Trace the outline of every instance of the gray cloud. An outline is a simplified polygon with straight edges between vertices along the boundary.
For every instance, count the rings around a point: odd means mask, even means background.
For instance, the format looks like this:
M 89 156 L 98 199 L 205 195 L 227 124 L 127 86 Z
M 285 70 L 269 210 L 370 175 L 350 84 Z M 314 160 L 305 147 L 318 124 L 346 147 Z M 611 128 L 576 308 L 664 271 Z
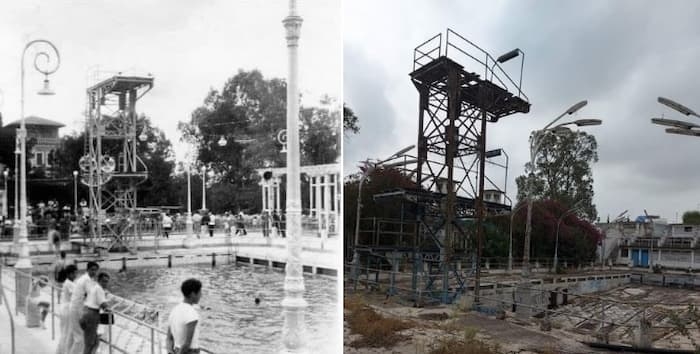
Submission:
M 390 103 L 382 86 L 386 81 L 386 76 L 382 69 L 367 59 L 362 53 L 351 46 L 346 46 L 344 50 L 344 82 L 352 85 L 346 84 L 344 90 L 344 99 L 346 103 L 358 117 L 362 133 L 345 139 L 343 160 L 345 171 L 354 170 L 358 161 L 371 157 L 380 158 L 382 151 L 376 151 L 374 155 L 363 155 L 363 147 L 370 146 L 379 146 L 380 142 L 389 146 L 397 141 L 391 136 L 397 122 L 391 117 L 395 117 L 395 112 Z
M 354 104 L 372 107 L 375 97 L 391 97 L 389 107 L 400 114 L 379 116 L 363 127 L 363 135 L 382 119 L 391 120 L 398 129 L 414 123 L 417 116 L 417 94 L 406 77 L 413 47 L 433 35 L 436 29 L 450 27 L 496 56 L 517 46 L 525 52 L 524 90 L 534 104 L 528 115 L 514 115 L 488 127 L 488 148 L 503 147 L 510 155 L 509 194 L 515 194 L 514 178 L 521 174 L 528 155 L 528 136 L 530 131 L 541 128 L 575 102 L 586 98 L 590 103 L 571 119 L 593 117 L 605 120 L 603 126 L 587 128 L 598 140 L 600 161 L 593 166 L 597 206 L 601 219 L 629 208 L 631 214 L 638 215 L 645 209 L 674 221 L 676 213 L 696 208 L 700 200 L 700 188 L 695 181 L 700 173 L 700 160 L 694 152 L 700 147 L 700 139 L 666 134 L 663 128 L 651 124 L 649 119 L 663 115 L 668 118 L 693 120 L 656 103 L 657 96 L 669 97 L 700 112 L 698 97 L 700 75 L 696 62 L 700 57 L 700 28 L 697 24 L 700 3 L 683 1 L 654 2 L 650 1 L 590 1 L 584 5 L 575 1 L 503 1 L 486 4 L 467 3 L 452 7 L 436 7 L 430 20 L 410 11 L 412 4 L 404 1 L 402 16 L 379 22 L 371 18 L 345 17 L 346 48 L 353 48 L 354 56 L 371 55 L 382 63 L 372 66 L 382 68 L 381 75 L 393 83 L 402 83 L 400 87 L 373 81 L 372 94 L 364 103 L 351 96 Z M 391 149 L 384 141 L 345 146 L 347 156 L 374 156 L 375 146 L 390 150 L 415 141 L 415 126 L 409 134 L 403 134 Z M 345 92 L 361 91 L 366 84 L 345 76 Z M 365 1 L 346 2 L 346 13 L 354 13 L 356 7 L 370 6 Z M 520 62 L 503 64 L 505 69 L 517 76 Z M 382 58 L 375 54 L 379 50 L 395 54 Z M 346 60 L 345 71 L 350 70 Z

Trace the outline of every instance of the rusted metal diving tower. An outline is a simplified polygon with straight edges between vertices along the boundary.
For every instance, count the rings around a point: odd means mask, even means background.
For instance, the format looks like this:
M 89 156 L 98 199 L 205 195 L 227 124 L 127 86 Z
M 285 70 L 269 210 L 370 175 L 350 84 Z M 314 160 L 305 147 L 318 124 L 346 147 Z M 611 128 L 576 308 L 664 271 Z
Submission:
M 487 122 L 495 123 L 501 118 L 517 113 L 529 113 L 530 104 L 520 88 L 503 70 L 491 55 L 467 39 L 448 28 L 445 36 L 438 34 L 415 48 L 413 70 L 410 77 L 419 94 L 419 105 L 416 168 L 412 171 L 417 188 L 391 191 L 375 195 L 375 200 L 400 198 L 402 205 L 408 205 L 415 222 L 412 240 L 413 271 L 412 292 L 425 294 L 445 303 L 453 301 L 466 287 L 465 273 L 460 266 L 474 264 L 472 271 L 478 278 L 481 243 L 483 239 L 483 222 L 486 214 L 508 211 L 511 207 L 503 202 L 483 202 Z M 398 250 L 408 256 L 408 245 L 404 243 Z
M 86 127 L 87 135 L 85 153 L 80 162 L 80 166 L 83 173 L 82 183 L 89 187 L 90 232 L 91 247 L 96 248 L 103 248 L 108 251 L 112 249 L 126 249 L 134 253 L 138 214 L 137 209 L 137 186 L 148 179 L 148 170 L 138 154 L 136 102 L 153 87 L 153 77 L 125 76 L 117 75 L 102 81 L 87 89 L 87 116 Z

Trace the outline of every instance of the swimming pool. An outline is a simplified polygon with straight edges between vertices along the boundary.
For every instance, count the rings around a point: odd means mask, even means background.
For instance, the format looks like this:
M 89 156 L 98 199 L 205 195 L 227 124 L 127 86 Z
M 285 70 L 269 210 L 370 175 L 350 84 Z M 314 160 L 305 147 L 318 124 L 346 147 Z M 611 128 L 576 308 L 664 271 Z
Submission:
M 186 279 L 192 277 L 199 279 L 203 284 L 200 314 L 201 318 L 200 341 L 203 346 L 218 353 L 267 353 L 278 352 L 281 346 L 283 319 L 282 308 L 284 273 L 278 270 L 255 266 L 227 264 L 213 268 L 208 265 L 196 265 L 168 268 L 133 268 L 113 276 L 110 287 L 111 293 L 152 306 L 161 312 L 163 326 L 170 310 L 183 299 L 179 286 Z M 305 317 L 308 352 L 328 353 L 341 351 L 342 340 L 337 279 L 324 276 L 305 275 L 306 296 L 308 306 Z M 255 304 L 255 297 L 261 298 L 260 305 Z

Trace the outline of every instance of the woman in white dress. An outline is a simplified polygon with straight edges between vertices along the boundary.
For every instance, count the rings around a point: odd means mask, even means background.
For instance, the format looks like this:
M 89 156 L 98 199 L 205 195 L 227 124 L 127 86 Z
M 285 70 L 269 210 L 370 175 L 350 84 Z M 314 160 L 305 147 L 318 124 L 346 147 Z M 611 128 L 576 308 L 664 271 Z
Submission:
M 59 333 L 59 342 L 57 348 L 56 354 L 65 354 L 70 346 L 69 340 L 73 337 L 70 334 L 70 326 L 69 311 L 70 301 L 73 291 L 76 274 L 78 269 L 73 263 L 68 265 L 60 271 L 64 272 L 65 280 L 62 288 L 59 307 L 57 313 L 60 320 Z

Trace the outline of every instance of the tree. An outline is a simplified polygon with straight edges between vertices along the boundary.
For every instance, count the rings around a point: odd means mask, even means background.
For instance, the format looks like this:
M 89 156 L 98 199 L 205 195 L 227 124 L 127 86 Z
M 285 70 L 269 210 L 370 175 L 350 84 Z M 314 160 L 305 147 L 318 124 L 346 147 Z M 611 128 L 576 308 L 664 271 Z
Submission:
M 541 146 L 534 165 L 526 164 L 526 171 L 531 177 L 530 182 L 533 188 L 532 196 L 536 199 L 549 199 L 558 201 L 568 208 L 572 207 L 577 202 L 583 200 L 581 210 L 588 220 L 595 220 L 597 216 L 596 206 L 591 202 L 594 195 L 591 164 L 598 161 L 596 137 L 580 131 L 563 134 L 556 134 L 549 132 L 536 132 L 531 135 L 530 140 L 541 139 Z M 516 179 L 518 190 L 517 199 L 522 201 L 527 199 L 527 188 L 528 176 L 522 175 Z
M 360 130 L 358 118 L 355 114 L 352 109 L 343 104 L 343 123 L 344 133 L 350 133 L 357 134 Z
M 415 188 L 415 183 L 408 177 L 404 175 L 397 169 L 380 167 L 372 171 L 366 179 L 362 186 L 362 191 L 361 202 L 362 206 L 361 213 L 361 218 L 390 218 L 399 219 L 401 216 L 401 202 L 397 200 L 374 201 L 374 194 L 398 188 Z M 344 231 L 346 244 L 354 243 L 355 226 L 357 211 L 357 200 L 361 173 L 357 173 L 346 177 L 343 193 L 344 205 L 343 211 L 344 219 Z M 366 242 L 369 240 L 360 240 L 360 242 Z
M 280 131 L 286 128 L 286 82 L 279 78 L 265 79 L 259 70 L 247 71 L 240 70 L 236 75 L 226 81 L 221 91 L 211 89 L 202 105 L 194 110 L 190 122 L 180 122 L 179 128 L 183 135 L 183 139 L 196 147 L 198 164 L 206 166 L 215 173 L 211 184 L 224 183 L 234 185 L 220 189 L 225 199 L 236 200 L 234 205 L 227 202 L 222 204 L 233 210 L 254 208 L 260 196 L 249 192 L 254 185 L 257 190 L 258 177 L 255 170 L 259 168 L 285 166 L 286 156 L 280 151 L 282 147 L 277 138 Z M 319 107 L 300 107 L 300 123 L 301 161 L 303 165 L 334 163 L 340 155 L 339 143 L 340 113 L 333 99 L 324 96 Z M 226 142 L 222 147 L 219 141 Z
M 602 233 L 585 218 L 580 217 L 574 213 L 567 213 L 561 221 L 559 228 L 559 241 L 558 256 L 561 261 L 571 261 L 575 264 L 582 264 L 594 260 L 598 241 L 602 238 Z M 533 204 L 532 223 L 531 258 L 552 259 L 556 243 L 557 222 L 569 209 L 566 205 L 554 200 L 540 200 Z M 515 215 L 513 222 L 513 256 L 517 259 L 522 257 L 525 223 L 527 211 L 525 207 L 521 207 Z M 507 249 L 498 253 L 507 255 Z M 508 230 L 508 228 L 502 226 L 501 229 Z
M 138 140 L 137 147 L 137 152 L 147 167 L 148 169 L 148 179 L 138 187 L 137 201 L 139 205 L 147 206 L 172 205 L 177 202 L 177 198 L 173 190 L 172 176 L 175 164 L 174 159 L 174 154 L 171 143 L 165 136 L 164 132 L 158 128 L 153 126 L 149 118 L 144 115 L 140 115 L 137 120 L 137 125 L 142 127 L 147 133 L 147 137 L 146 141 Z
M 301 113 L 301 133 L 302 165 L 309 165 L 334 163 L 340 155 L 339 136 L 340 122 L 339 111 L 331 109 L 334 105 L 334 100 L 328 97 L 324 97 L 321 101 L 321 107 L 302 108 Z
M 685 211 L 682 217 L 683 224 L 700 225 L 700 211 Z
M 65 178 L 72 177 L 72 171 L 76 170 L 80 171 L 78 160 L 85 154 L 85 139 L 86 133 L 84 131 L 79 133 L 73 132 L 72 134 L 61 137 L 60 144 L 51 157 L 50 162 L 54 169 L 54 173 L 57 178 Z

